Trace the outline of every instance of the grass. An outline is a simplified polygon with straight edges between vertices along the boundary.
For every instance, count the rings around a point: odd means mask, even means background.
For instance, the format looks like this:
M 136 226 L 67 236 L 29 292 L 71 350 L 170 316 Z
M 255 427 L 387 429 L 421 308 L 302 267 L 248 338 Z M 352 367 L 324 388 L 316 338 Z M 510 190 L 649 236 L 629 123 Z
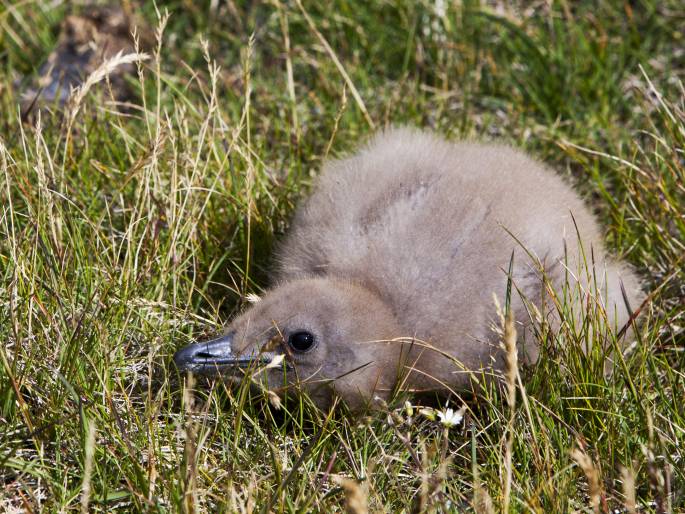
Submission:
M 16 87 L 47 57 L 68 8 L 63 4 L 30 1 L 0 4 L 0 348 L 0 504 L 5 511 L 288 512 L 403 512 L 685 512 L 685 188 L 685 144 L 683 12 L 679 1 L 506 3 L 442 2 L 272 2 L 168 2 L 169 17 L 158 46 L 133 80 L 141 95 L 136 106 L 122 115 L 110 107 L 104 89 L 92 88 L 69 123 L 47 112 L 33 125 L 20 123 Z M 405 123 L 431 128 L 448 136 L 502 140 L 524 148 L 572 180 L 604 223 L 609 247 L 637 267 L 651 294 L 624 365 L 605 378 L 599 354 L 582 352 L 585 338 L 602 314 L 590 309 L 581 327 L 569 319 L 556 334 L 540 324 L 541 358 L 537 365 L 479 390 L 459 425 L 448 430 L 399 398 L 383 414 L 361 419 L 317 411 L 290 399 L 280 411 L 219 383 L 194 385 L 168 368 L 174 350 L 192 339 L 215 333 L 242 305 L 247 295 L 266 287 L 271 249 L 326 156 L 344 155 L 377 127 Z M 139 5 L 150 27 L 163 25 L 152 4 Z

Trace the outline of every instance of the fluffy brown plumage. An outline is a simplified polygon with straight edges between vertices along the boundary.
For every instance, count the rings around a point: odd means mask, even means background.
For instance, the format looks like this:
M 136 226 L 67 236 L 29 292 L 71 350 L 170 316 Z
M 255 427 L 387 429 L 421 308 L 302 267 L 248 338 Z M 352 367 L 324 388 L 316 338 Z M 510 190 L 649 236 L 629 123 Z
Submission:
M 579 197 L 558 175 L 524 154 L 506 146 L 467 142 L 451 143 L 423 131 L 396 128 L 378 135 L 355 156 L 326 164 L 311 196 L 295 215 L 290 232 L 277 251 L 278 268 L 273 289 L 229 325 L 226 336 L 216 341 L 191 345 L 176 355 L 178 367 L 203 373 L 231 373 L 235 366 L 270 360 L 275 354 L 286 353 L 287 382 L 308 391 L 319 405 L 327 404 L 335 392 L 355 409 L 375 395 L 387 396 L 401 376 L 403 388 L 414 390 L 440 390 L 465 388 L 473 371 L 502 369 L 499 337 L 491 327 L 497 316 L 493 294 L 504 302 L 510 261 L 514 253 L 512 310 L 519 329 L 522 360 L 535 361 L 539 350 L 530 332 L 530 316 L 521 295 L 533 302 L 553 325 L 556 320 L 537 260 L 554 289 L 560 290 L 568 276 L 585 293 L 596 294 L 583 270 L 578 234 L 587 255 L 592 249 L 597 277 L 609 324 L 620 328 L 630 317 L 621 290 L 622 281 L 630 305 L 637 308 L 640 286 L 634 271 L 607 256 L 597 221 Z M 283 384 L 283 370 L 273 368 L 262 375 L 273 389 Z

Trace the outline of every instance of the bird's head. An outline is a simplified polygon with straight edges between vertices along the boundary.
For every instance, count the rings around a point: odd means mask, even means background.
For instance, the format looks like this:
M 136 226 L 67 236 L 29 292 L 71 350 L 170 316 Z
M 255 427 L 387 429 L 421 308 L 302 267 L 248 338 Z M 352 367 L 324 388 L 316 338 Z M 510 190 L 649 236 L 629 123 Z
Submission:
M 174 359 L 178 369 L 199 374 L 233 379 L 247 373 L 273 392 L 305 391 L 319 407 L 326 407 L 336 393 L 353 409 L 360 409 L 376 395 L 387 397 L 394 385 L 400 368 L 401 345 L 388 340 L 399 335 L 399 327 L 391 311 L 377 295 L 354 283 L 320 278 L 291 281 L 274 289 L 230 324 L 223 336 L 210 341 L 192 344 L 177 352 Z

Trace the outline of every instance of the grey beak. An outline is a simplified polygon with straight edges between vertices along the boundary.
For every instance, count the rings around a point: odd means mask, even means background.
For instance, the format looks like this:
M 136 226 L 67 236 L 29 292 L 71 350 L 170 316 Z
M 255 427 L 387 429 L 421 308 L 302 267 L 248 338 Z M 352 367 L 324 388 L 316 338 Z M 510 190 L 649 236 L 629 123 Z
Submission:
M 228 368 L 247 368 L 251 366 L 259 365 L 262 361 L 269 362 L 268 356 L 263 355 L 258 357 L 252 356 L 238 356 L 232 352 L 233 334 L 232 332 L 212 340 L 190 344 L 174 354 L 174 362 L 179 371 L 186 371 L 206 375 L 220 374 Z

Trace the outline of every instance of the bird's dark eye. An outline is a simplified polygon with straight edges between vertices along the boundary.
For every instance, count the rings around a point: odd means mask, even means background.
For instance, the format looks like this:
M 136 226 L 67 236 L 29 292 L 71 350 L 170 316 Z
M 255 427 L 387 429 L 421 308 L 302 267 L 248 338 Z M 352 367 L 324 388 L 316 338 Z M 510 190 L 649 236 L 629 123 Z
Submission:
M 315 343 L 315 338 L 313 334 L 307 331 L 303 330 L 291 333 L 288 339 L 288 343 L 291 348 L 297 352 L 302 353 L 306 352 L 310 350 L 314 347 Z

